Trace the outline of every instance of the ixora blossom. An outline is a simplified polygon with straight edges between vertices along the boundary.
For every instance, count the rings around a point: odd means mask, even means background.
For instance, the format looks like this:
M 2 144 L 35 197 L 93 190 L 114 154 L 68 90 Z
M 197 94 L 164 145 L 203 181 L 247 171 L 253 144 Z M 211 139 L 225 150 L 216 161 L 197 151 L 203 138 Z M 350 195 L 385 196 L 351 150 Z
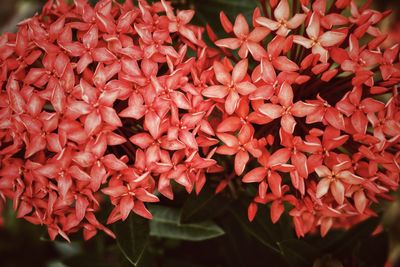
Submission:
M 202 40 L 202 29 L 189 24 L 194 14 L 192 10 L 174 12 L 169 3 L 164 1 L 151 4 L 140 0 L 137 7 L 129 0 L 122 4 L 109 0 L 100 1 L 93 8 L 86 0 L 76 0 L 71 4 L 61 1 L 48 1 L 40 14 L 19 23 L 17 34 L 5 33 L 0 38 L 0 119 L 1 164 L 0 173 L 0 196 L 12 200 L 18 217 L 24 218 L 32 223 L 46 225 L 53 240 L 58 234 L 68 240 L 68 234 L 83 229 L 84 238 L 88 239 L 101 230 L 114 237 L 113 233 L 96 219 L 95 215 L 107 195 L 115 207 L 108 218 L 108 223 L 126 219 L 131 212 L 147 218 L 153 217 L 143 203 L 160 201 L 154 190 L 169 198 L 173 197 L 170 181 L 174 180 L 190 191 L 200 191 L 205 182 L 205 173 L 219 171 L 215 160 L 211 159 L 215 150 L 198 150 L 219 141 L 205 138 L 215 134 L 207 118 L 214 104 L 211 100 L 205 101 L 201 95 L 205 82 L 212 79 L 213 73 L 208 70 L 217 51 L 207 48 Z M 187 56 L 190 50 L 197 56 L 196 60 Z
M 52 239 L 59 235 L 68 240 L 68 235 L 82 229 L 86 240 L 101 230 L 114 237 L 114 233 L 95 218 L 102 203 L 109 200 L 114 207 L 106 223 L 124 220 L 133 212 L 148 219 L 153 218 L 145 203 L 159 202 L 159 196 L 174 199 L 171 179 L 188 191 L 200 192 L 210 174 L 217 173 L 220 178 L 216 193 L 221 192 L 232 179 L 238 179 L 232 186 L 257 186 L 248 209 L 249 220 L 253 220 L 260 205 L 269 204 L 273 223 L 277 222 L 287 208 L 298 237 L 319 229 L 324 236 L 332 227 L 346 228 L 375 214 L 370 205 L 383 198 L 390 199 L 389 192 L 398 188 L 400 168 L 400 102 L 397 85 L 400 81 L 399 48 L 395 46 L 384 49 L 380 46 L 387 38 L 376 26 L 388 14 L 370 10 L 367 5 L 359 7 L 351 0 L 337 0 L 329 7 L 325 0 L 317 0 L 311 5 L 308 0 L 294 1 L 291 10 L 287 0 L 272 1 L 261 10 L 255 9 L 251 26 L 240 13 L 233 23 L 221 12 L 221 24 L 229 36 L 219 39 L 208 26 L 208 35 L 214 44 L 207 45 L 202 39 L 203 28 L 189 24 L 194 15 L 194 10 L 174 11 L 168 2 L 162 1 L 151 4 L 140 0 L 137 7 L 129 1 L 102 0 L 93 7 L 84 0 L 75 0 L 71 5 L 61 1 L 49 1 L 38 15 L 19 23 L 17 34 L 5 33 L 0 38 L 0 196 L 4 199 L 11 199 L 18 216 L 36 224 L 45 224 Z
M 287 0 L 274 1 L 261 1 L 263 11 L 255 8 L 252 19 L 252 28 L 241 14 L 232 23 L 223 12 L 220 17 L 223 28 L 229 36 L 220 39 L 208 28 L 209 36 L 226 57 L 213 63 L 215 78 L 210 86 L 202 91 L 203 96 L 213 99 L 220 114 L 215 136 L 224 144 L 216 150 L 216 154 L 235 155 L 234 170 L 244 184 L 256 184 L 258 189 L 248 209 L 249 220 L 253 220 L 260 205 L 269 204 L 272 222 L 277 222 L 286 208 L 293 221 L 297 235 L 302 236 L 319 228 L 323 237 L 331 228 L 346 228 L 376 214 L 371 208 L 371 203 L 379 203 L 380 199 L 390 199 L 390 191 L 398 188 L 400 169 L 400 117 L 398 87 L 400 76 L 399 49 L 398 45 L 387 48 L 383 45 L 387 36 L 376 27 L 389 13 L 368 9 L 371 1 L 359 8 L 352 0 L 336 1 L 293 1 L 291 6 Z M 218 192 L 229 182 L 228 178 L 221 182 Z

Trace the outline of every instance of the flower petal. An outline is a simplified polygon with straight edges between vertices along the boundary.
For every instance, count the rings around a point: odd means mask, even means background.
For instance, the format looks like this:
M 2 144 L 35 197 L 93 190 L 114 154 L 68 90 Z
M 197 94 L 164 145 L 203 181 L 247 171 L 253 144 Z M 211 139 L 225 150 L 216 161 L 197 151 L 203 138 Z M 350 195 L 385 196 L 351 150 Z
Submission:
M 230 115 L 234 113 L 237 107 L 238 102 L 240 98 L 239 94 L 237 92 L 233 91 L 231 91 L 228 95 L 225 102 L 225 111 Z
M 223 39 L 217 40 L 215 43 L 215 45 L 219 47 L 223 47 L 228 48 L 232 50 L 235 50 L 239 48 L 242 42 L 242 41 L 237 38 L 225 38 Z
M 306 14 L 295 14 L 287 23 L 287 27 L 291 29 L 295 29 L 297 28 L 303 23 L 307 16 Z
M 302 36 L 296 35 L 293 38 L 293 42 L 302 46 L 308 49 L 312 47 L 313 45 L 313 41 Z
M 236 155 L 234 164 L 235 172 L 237 175 L 241 175 L 243 172 L 249 159 L 249 155 L 247 151 L 244 151 L 240 150 Z
M 291 114 L 296 117 L 304 117 L 312 113 L 316 110 L 316 106 L 312 104 L 306 103 L 302 101 L 298 101 L 293 105 L 291 110 Z
M 269 103 L 268 103 L 261 105 L 259 108 L 259 112 L 268 117 L 272 119 L 275 119 L 281 117 L 283 109 L 282 106 Z
M 293 97 L 294 97 L 292 88 L 290 84 L 286 82 L 283 82 L 281 86 L 278 94 L 278 98 L 279 102 L 282 106 L 287 107 L 291 106 L 293 103 Z
M 214 72 L 216 77 L 217 81 L 224 85 L 228 85 L 231 81 L 231 76 L 227 71 L 224 65 L 221 63 L 217 61 L 215 61 L 213 65 Z
M 232 79 L 234 83 L 238 83 L 242 81 L 246 75 L 247 73 L 248 65 L 248 61 L 247 59 L 243 59 L 236 64 L 232 72 Z
M 281 126 L 284 131 L 291 134 L 293 133 L 296 125 L 296 122 L 292 115 L 286 114 L 284 114 L 281 119 Z
M 346 34 L 345 34 L 341 32 L 329 31 L 324 33 L 318 38 L 318 40 L 321 45 L 325 47 L 334 46 L 340 43 L 346 38 Z
M 319 198 L 320 198 L 326 194 L 327 194 L 328 190 L 329 190 L 330 184 L 331 183 L 329 178 L 324 178 L 319 181 L 319 182 L 316 189 L 316 197 Z
M 243 37 L 248 35 L 249 33 L 249 27 L 247 22 L 245 18 L 242 14 L 239 14 L 236 18 L 233 28 L 233 30 L 236 36 L 239 37 Z
M 244 176 L 242 180 L 245 183 L 261 182 L 265 177 L 267 173 L 267 170 L 263 167 L 258 167 L 253 169 Z
M 331 192 L 333 196 L 338 204 L 342 205 L 344 201 L 344 197 L 345 189 L 343 185 L 340 181 L 336 180 L 335 180 L 331 183 L 330 188 Z
M 320 18 L 318 13 L 317 12 L 313 12 L 313 14 L 311 15 L 308 27 L 306 29 L 307 34 L 311 39 L 315 39 L 315 40 L 319 37 L 320 29 Z
M 268 177 L 268 181 L 269 187 L 274 195 L 277 197 L 281 197 L 282 195 L 282 179 L 280 175 L 276 172 L 272 172 Z
M 223 85 L 213 85 L 215 86 L 210 86 L 206 88 L 202 91 L 202 95 L 206 97 L 213 98 L 223 98 L 227 96 L 229 92 L 229 88 Z
M 284 20 L 284 21 L 288 20 L 290 11 L 289 6 L 289 4 L 287 0 L 281 0 L 278 5 L 275 9 L 274 12 L 274 16 L 278 21 L 280 20 Z
M 257 90 L 257 87 L 253 84 L 250 82 L 243 82 L 236 84 L 236 90 L 242 95 L 248 95 L 252 93 Z
M 256 19 L 256 22 L 262 26 L 263 26 L 273 31 L 277 30 L 280 26 L 281 25 L 277 22 L 267 18 L 263 17 L 260 17 Z

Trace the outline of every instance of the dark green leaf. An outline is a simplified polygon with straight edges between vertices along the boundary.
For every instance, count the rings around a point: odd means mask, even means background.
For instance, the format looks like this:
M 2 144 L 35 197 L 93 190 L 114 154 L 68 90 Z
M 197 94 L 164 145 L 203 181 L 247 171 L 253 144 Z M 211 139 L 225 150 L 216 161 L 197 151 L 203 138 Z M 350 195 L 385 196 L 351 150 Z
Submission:
M 114 229 L 117 239 L 118 246 L 123 254 L 126 258 L 132 265 L 136 266 L 140 260 L 144 252 L 147 245 L 150 230 L 149 225 L 149 221 L 135 214 L 131 214 L 126 221 L 122 222 L 115 223 Z
M 197 222 L 212 219 L 221 214 L 229 207 L 230 201 L 228 198 L 222 196 L 222 194 L 215 194 L 213 190 L 207 187 L 203 189 L 199 195 L 192 193 L 189 198 L 185 202 L 181 212 L 180 219 L 181 223 L 186 223 Z
M 184 240 L 193 241 L 198 241 L 205 240 L 217 237 L 223 235 L 224 233 L 223 229 L 219 227 L 216 223 L 210 220 L 197 223 L 184 224 L 180 223 L 180 211 L 176 209 L 170 207 L 160 206 L 153 206 L 149 209 L 153 215 L 153 218 L 150 223 L 150 235 L 160 237 Z
M 247 208 L 241 203 L 233 204 L 230 210 L 236 219 L 240 224 L 245 231 L 251 235 L 265 246 L 269 248 L 278 253 L 280 253 L 279 248 L 275 245 L 278 241 L 282 240 L 281 235 L 281 229 L 279 225 L 274 225 L 271 221 L 269 216 L 266 211 L 267 211 L 265 206 L 259 208 L 258 214 L 252 222 L 249 221 L 247 217 Z

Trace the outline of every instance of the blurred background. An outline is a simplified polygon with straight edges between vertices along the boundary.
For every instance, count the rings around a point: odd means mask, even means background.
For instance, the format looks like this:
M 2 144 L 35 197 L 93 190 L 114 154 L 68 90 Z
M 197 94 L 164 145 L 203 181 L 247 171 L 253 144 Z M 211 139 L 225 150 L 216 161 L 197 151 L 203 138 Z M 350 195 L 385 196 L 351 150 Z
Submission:
M 367 267 L 378 266 L 400 266 L 396 261 L 400 254 L 400 197 L 397 195 L 397 202 L 387 203 L 382 212 L 382 220 L 370 220 L 354 228 L 348 233 L 333 233 L 328 235 L 326 239 L 311 236 L 304 240 L 296 241 L 286 245 L 292 249 L 285 260 L 263 247 L 259 239 L 243 232 L 243 225 L 228 223 L 230 229 L 225 229 L 227 235 L 204 242 L 179 241 L 168 239 L 152 239 L 139 266 L 193 267 L 210 266 L 308 266 L 320 267 L 363 266 Z M 73 237 L 71 244 L 58 239 L 54 242 L 49 240 L 46 230 L 42 227 L 34 226 L 23 220 L 16 220 L 10 203 L 6 203 L 4 207 L 3 221 L 0 221 L 0 267 L 40 266 L 49 267 L 84 266 L 132 266 L 114 240 L 101 233 L 88 242 L 83 242 L 80 235 Z M 242 13 L 250 18 L 258 0 L 176 0 L 172 3 L 179 9 L 192 8 L 196 10 L 195 23 L 204 25 L 208 23 L 219 32 L 221 29 L 219 21 L 219 12 L 223 9 L 232 20 L 235 14 Z M 23 0 L 0 0 L 0 33 L 16 31 L 16 23 L 31 16 L 39 11 L 45 1 Z M 375 9 L 382 10 L 393 9 L 392 15 L 381 26 L 383 31 L 397 33 L 388 40 L 386 45 L 400 43 L 400 0 L 374 0 L 373 5 Z M 326 245 L 326 243 L 333 244 L 327 247 L 323 254 L 312 254 L 311 244 L 316 247 Z M 220 224 L 224 224 L 230 217 L 216 218 Z M 372 234 L 381 222 L 383 230 Z M 388 258 L 393 259 L 393 265 L 385 265 Z

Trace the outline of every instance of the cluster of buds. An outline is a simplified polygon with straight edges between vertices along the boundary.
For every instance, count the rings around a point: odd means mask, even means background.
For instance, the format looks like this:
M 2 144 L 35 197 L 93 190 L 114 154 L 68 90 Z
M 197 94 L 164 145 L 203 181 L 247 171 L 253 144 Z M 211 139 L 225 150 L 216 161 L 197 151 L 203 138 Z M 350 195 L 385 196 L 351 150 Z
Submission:
M 137 7 L 127 0 L 123 4 L 110 0 L 102 0 L 92 7 L 84 0 L 76 0 L 70 5 L 60 0 L 47 2 L 41 13 L 20 23 L 17 34 L 5 33 L 0 38 L 0 197 L 12 200 L 18 216 L 36 224 L 45 224 L 52 239 L 59 235 L 68 240 L 68 234 L 83 229 L 84 239 L 90 239 L 99 229 L 114 237 L 114 234 L 94 217 L 102 202 L 109 199 L 114 207 L 106 223 L 124 220 L 133 212 L 145 218 L 153 218 L 144 203 L 159 201 L 160 194 L 173 200 L 172 179 L 188 191 L 200 192 L 206 181 L 207 173 L 223 172 L 216 193 L 223 190 L 234 178 L 241 187 L 248 183 L 257 184 L 258 191 L 248 209 L 249 221 L 254 219 L 259 205 L 269 204 L 272 222 L 277 222 L 288 205 L 298 237 L 319 228 L 323 236 L 333 227 L 348 227 L 375 214 L 370 205 L 383 199 L 390 199 L 390 191 L 397 189 L 400 170 L 400 100 L 396 89 L 400 79 L 399 47 L 381 48 L 386 37 L 376 26 L 387 14 L 372 10 L 366 5 L 360 8 L 351 0 L 338 0 L 328 7 L 325 0 L 315 0 L 311 6 L 308 0 L 294 1 L 290 8 L 288 0 L 261 1 L 263 9 L 254 9 L 251 28 L 244 15 L 238 15 L 233 23 L 221 11 L 221 24 L 229 37 L 220 40 L 208 26 L 209 39 L 216 45 L 208 45 L 202 40 L 203 28 L 188 24 L 194 16 L 194 10 L 174 12 L 169 3 L 163 1 L 152 4 L 139 0 Z M 345 9 L 350 9 L 350 17 L 344 17 Z
M 288 205 L 298 237 L 319 229 L 323 237 L 333 227 L 345 228 L 376 214 L 370 207 L 372 203 L 379 203 L 379 199 L 391 199 L 389 192 L 398 188 L 400 168 L 400 102 L 397 86 L 400 80 L 399 45 L 384 49 L 380 47 L 387 37 L 376 26 L 389 12 L 382 13 L 369 9 L 368 3 L 360 8 L 351 0 L 335 1 L 329 7 L 326 0 L 317 0 L 310 4 L 308 0 L 293 1 L 290 7 L 288 0 L 271 0 L 268 5 L 261 1 L 263 10 L 254 9 L 251 26 L 240 13 L 232 23 L 222 11 L 220 18 L 223 28 L 229 36 L 220 40 L 208 27 L 209 36 L 225 55 L 224 59 L 212 62 L 216 81 L 201 92 L 205 97 L 214 99 L 221 115 L 215 134 L 223 144 L 216 149 L 216 154 L 235 155 L 234 170 L 243 183 L 254 183 L 258 185 L 258 191 L 248 209 L 249 220 L 253 220 L 260 204 L 270 203 L 271 220 L 276 223 Z M 345 18 L 348 9 L 351 15 Z
M 205 172 L 217 171 L 212 150 L 199 151 L 199 146 L 208 147 L 212 144 L 206 136 L 215 134 L 207 120 L 213 101 L 203 101 L 201 93 L 205 81 L 212 78 L 211 59 L 218 52 L 207 48 L 202 40 L 202 28 L 188 24 L 195 12 L 191 10 L 174 13 L 169 3 L 163 1 L 151 4 L 141 0 L 135 7 L 130 0 L 122 4 L 109 0 L 99 1 L 94 8 L 84 0 L 76 0 L 71 6 L 63 1 L 48 1 L 41 13 L 20 23 L 16 34 L 6 33 L 0 38 L 0 139 L 1 145 L 0 196 L 12 199 L 17 216 L 33 223 L 46 225 L 52 240 L 58 235 L 68 239 L 68 234 L 83 229 L 84 239 L 90 239 L 99 229 L 114 237 L 112 232 L 96 219 L 95 214 L 106 194 L 115 207 L 109 216 L 108 223 L 126 219 L 132 211 L 146 218 L 152 218 L 143 202 L 158 202 L 155 190 L 169 198 L 173 198 L 170 180 L 175 180 L 190 192 L 194 186 L 198 192 L 205 183 Z M 189 53 L 197 55 L 197 59 L 187 57 Z

